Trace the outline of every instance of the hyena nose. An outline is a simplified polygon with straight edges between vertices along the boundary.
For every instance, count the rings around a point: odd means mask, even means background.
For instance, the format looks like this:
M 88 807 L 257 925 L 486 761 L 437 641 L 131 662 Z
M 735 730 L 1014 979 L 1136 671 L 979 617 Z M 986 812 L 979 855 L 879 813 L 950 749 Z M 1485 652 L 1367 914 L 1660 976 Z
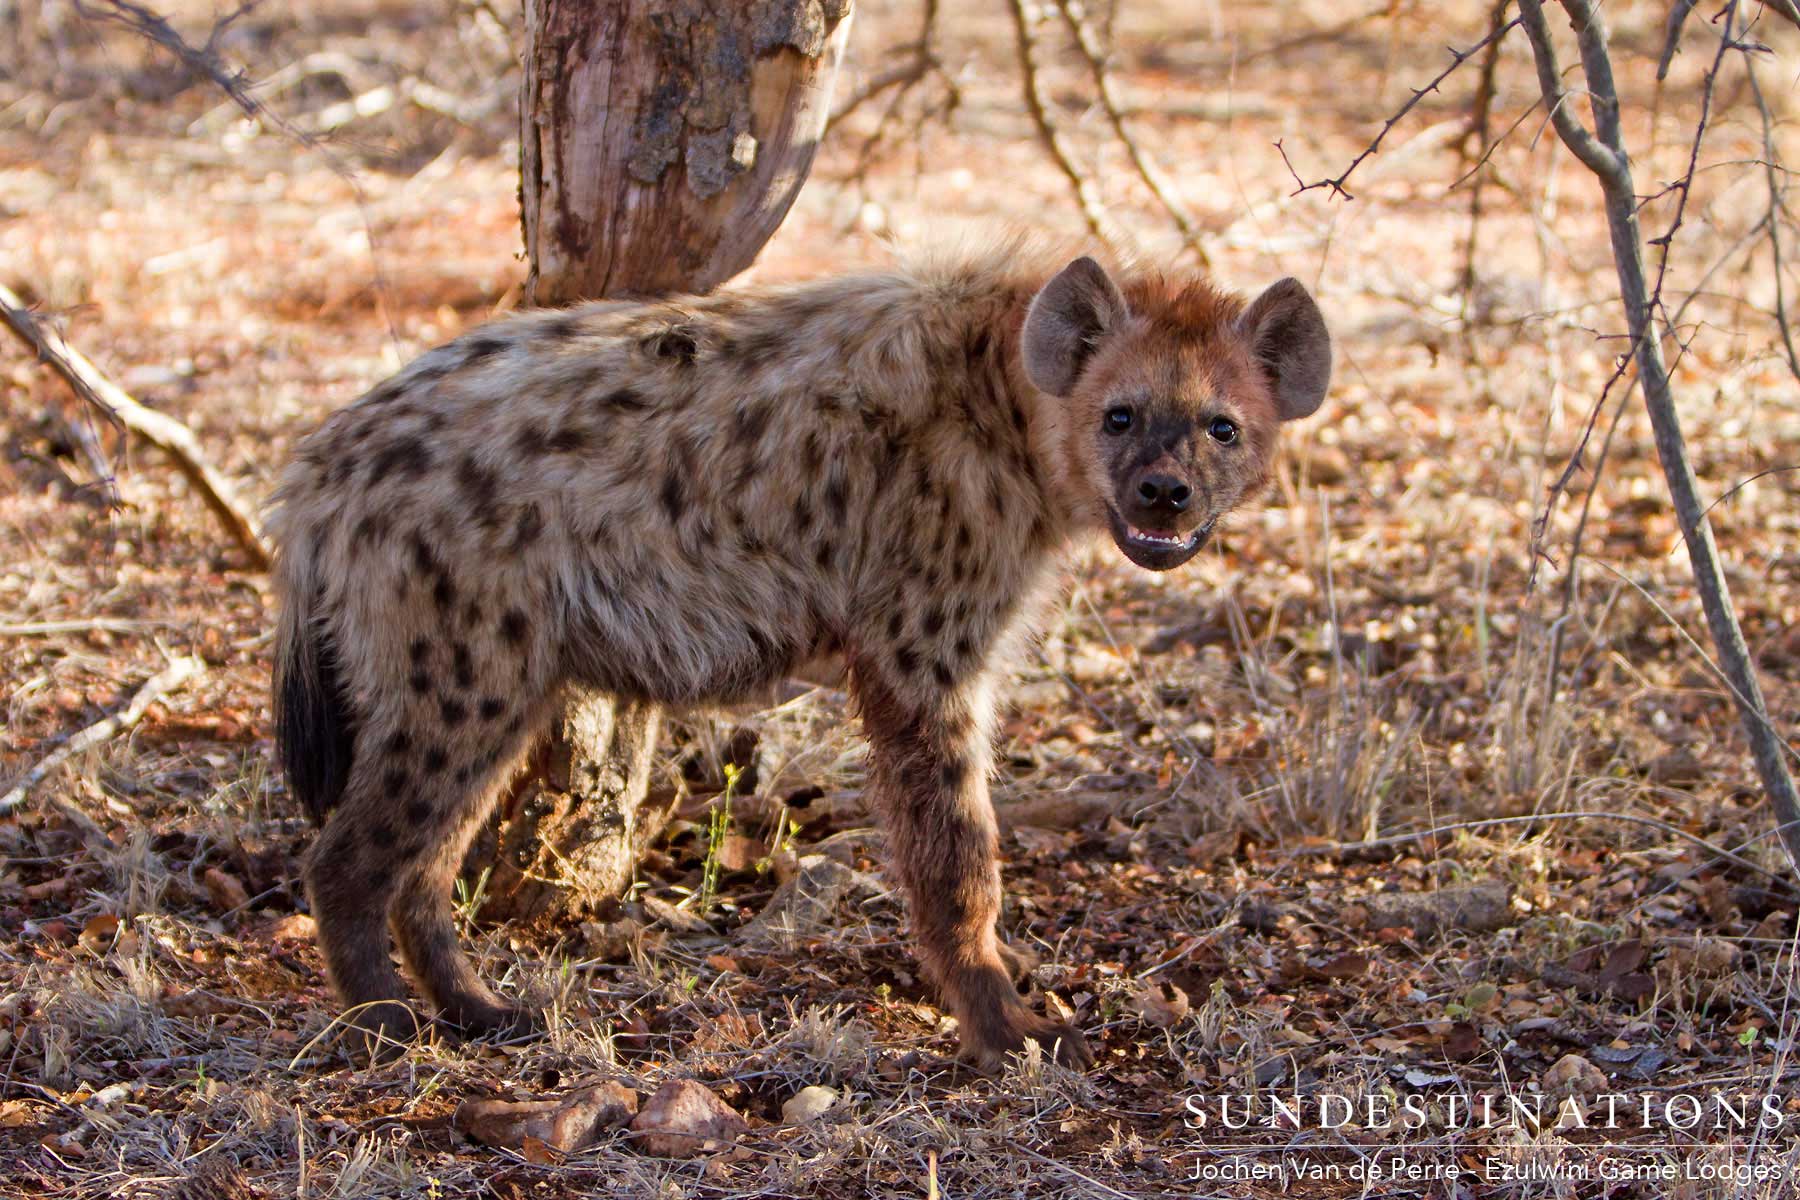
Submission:
M 1141 478 L 1137 486 L 1137 494 L 1144 507 L 1149 510 L 1179 513 L 1188 509 L 1192 496 L 1191 489 L 1181 480 L 1165 474 L 1151 474 Z

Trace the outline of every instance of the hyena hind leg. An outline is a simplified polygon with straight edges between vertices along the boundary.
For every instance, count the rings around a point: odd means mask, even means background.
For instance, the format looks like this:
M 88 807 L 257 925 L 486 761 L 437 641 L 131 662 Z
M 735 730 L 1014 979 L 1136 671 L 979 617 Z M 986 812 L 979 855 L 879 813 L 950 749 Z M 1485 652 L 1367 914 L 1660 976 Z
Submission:
M 391 825 L 371 825 L 361 804 L 343 804 L 330 814 L 308 857 L 305 869 L 307 891 L 329 980 L 345 1010 L 345 1019 L 362 1033 L 366 1049 L 376 1058 L 388 1057 L 402 1049 L 419 1032 L 420 1022 L 406 1002 L 406 987 L 390 958 L 386 915 L 396 886 L 394 839 Z
M 461 948 L 450 900 L 455 879 L 473 839 L 486 821 L 542 722 L 519 720 L 467 750 L 468 760 L 448 769 L 449 778 L 433 802 L 422 792 L 400 801 L 409 811 L 424 812 L 430 806 L 433 826 L 440 836 L 412 860 L 401 875 L 390 912 L 394 934 L 407 969 L 446 1020 L 465 1036 L 509 1035 L 536 1032 L 542 1024 L 527 1011 L 507 1004 L 490 989 Z

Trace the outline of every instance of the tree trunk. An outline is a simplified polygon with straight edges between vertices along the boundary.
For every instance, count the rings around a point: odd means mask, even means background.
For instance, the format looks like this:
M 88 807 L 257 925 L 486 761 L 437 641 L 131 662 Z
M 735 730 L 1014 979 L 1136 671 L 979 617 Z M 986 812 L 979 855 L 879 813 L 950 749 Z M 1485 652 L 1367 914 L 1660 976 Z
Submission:
M 527 40 L 521 114 L 522 215 L 530 269 L 527 296 L 531 303 L 550 305 L 603 297 L 708 291 L 748 266 L 782 221 L 806 176 L 828 113 L 829 95 L 849 26 L 850 0 L 526 0 Z
M 597 298 L 707 292 L 747 267 L 782 221 L 804 181 L 828 114 L 830 92 L 849 27 L 850 0 L 526 0 L 525 70 L 521 104 L 521 211 L 530 269 L 525 299 L 534 305 L 559 305 Z M 654 706 L 590 694 L 574 698 L 529 775 L 503 806 L 494 844 L 476 848 L 492 864 L 483 916 L 511 921 L 580 914 L 627 888 L 641 854 L 667 821 L 673 798 L 646 804 L 660 715 Z

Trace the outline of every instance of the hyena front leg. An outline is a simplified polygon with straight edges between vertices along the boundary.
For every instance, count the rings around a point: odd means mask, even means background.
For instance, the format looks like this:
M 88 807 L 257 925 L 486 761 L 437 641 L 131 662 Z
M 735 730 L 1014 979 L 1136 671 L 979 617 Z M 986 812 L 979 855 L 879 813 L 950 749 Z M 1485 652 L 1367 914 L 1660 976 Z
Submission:
M 879 665 L 860 661 L 854 675 L 871 750 L 871 787 L 888 829 L 893 866 L 908 895 L 921 961 L 958 1019 L 962 1052 L 988 1071 L 1000 1067 L 1006 1055 L 1034 1040 L 1068 1066 L 1091 1066 L 1092 1058 L 1078 1029 L 1031 1013 L 1015 989 L 996 931 L 1001 897 L 996 826 L 988 794 L 990 690 L 982 683 L 938 691 L 890 682 Z

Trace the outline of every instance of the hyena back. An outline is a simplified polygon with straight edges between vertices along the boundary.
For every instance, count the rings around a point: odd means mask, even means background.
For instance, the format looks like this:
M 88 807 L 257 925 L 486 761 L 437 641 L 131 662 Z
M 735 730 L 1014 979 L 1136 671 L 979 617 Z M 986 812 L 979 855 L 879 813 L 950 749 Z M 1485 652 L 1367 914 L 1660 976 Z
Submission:
M 1033 1038 L 1071 1063 L 1089 1061 L 1079 1031 L 1032 1014 L 1011 984 L 995 928 L 1001 890 L 987 781 L 996 674 L 1052 593 L 1069 548 L 1105 530 L 1137 565 L 1163 571 L 1192 558 L 1220 516 L 1266 483 L 1278 423 L 1316 410 L 1330 374 L 1329 336 L 1307 291 L 1285 279 L 1249 305 L 1199 279 L 1106 270 L 1087 257 L 1056 266 L 1014 245 L 988 256 L 794 286 L 640 303 L 600 303 L 500 320 L 433 351 L 332 417 L 302 444 L 278 491 L 280 629 L 275 681 L 278 744 L 292 788 L 324 827 L 308 857 L 306 881 L 332 983 L 356 1022 L 377 1039 L 409 1035 L 415 1026 L 388 949 L 389 924 L 408 970 L 448 1021 L 469 1032 L 509 1029 L 519 1022 L 460 953 L 447 900 L 453 874 L 507 779 L 571 686 L 674 706 L 759 695 L 803 660 L 841 653 L 871 746 L 870 777 L 925 966 L 959 1021 L 964 1050 L 988 1066 Z

